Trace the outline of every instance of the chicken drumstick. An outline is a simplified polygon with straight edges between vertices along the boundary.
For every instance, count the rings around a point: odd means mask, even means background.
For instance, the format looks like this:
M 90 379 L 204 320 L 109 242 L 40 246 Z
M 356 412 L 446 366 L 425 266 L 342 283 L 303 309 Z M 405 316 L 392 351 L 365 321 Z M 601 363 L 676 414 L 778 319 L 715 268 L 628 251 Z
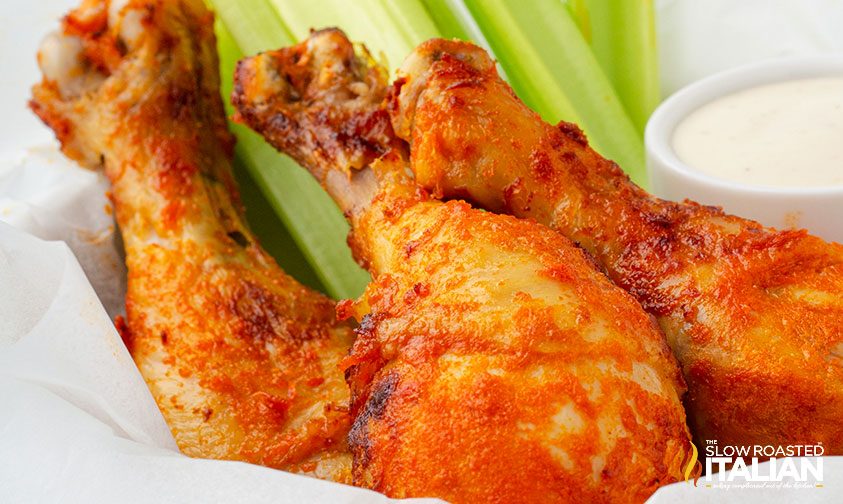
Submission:
M 629 292 L 657 319 L 681 365 L 689 389 L 687 403 L 691 426 L 700 443 L 711 441 L 734 445 L 823 444 L 826 453 L 843 455 L 843 247 L 795 230 L 779 231 L 692 202 L 676 203 L 657 199 L 633 184 L 616 165 L 590 149 L 582 132 L 574 124 L 549 125 L 523 104 L 497 73 L 493 61 L 482 49 L 464 42 L 432 40 L 420 45 L 405 61 L 388 103 L 396 133 L 411 144 L 411 164 L 418 182 L 438 196 L 466 198 L 487 209 L 537 220 L 587 249 L 617 284 Z
M 234 99 L 240 118 L 310 170 L 336 199 L 352 223 L 351 245 L 357 259 L 371 272 L 374 279 L 359 302 L 343 304 L 341 311 L 360 320 L 359 335 L 345 364 L 352 391 L 353 426 L 348 440 L 354 456 L 354 482 L 395 497 L 434 496 L 454 502 L 601 502 L 642 501 L 661 485 L 682 478 L 692 450 L 680 400 L 683 383 L 661 333 L 636 302 L 597 271 L 583 252 L 542 225 L 473 209 L 464 202 L 432 200 L 409 179 L 407 160 L 391 130 L 386 112 L 377 106 L 386 94 L 386 77 L 337 30 L 323 30 L 298 45 L 246 59 L 237 66 Z
M 190 456 L 241 460 L 343 481 L 349 478 L 350 457 L 344 445 L 349 425 L 348 390 L 338 366 L 351 344 L 351 328 L 335 321 L 333 302 L 289 278 L 261 248 L 246 225 L 231 170 L 233 139 L 227 130 L 220 93 L 213 18 L 201 0 L 87 0 L 65 18 L 60 31 L 47 37 L 38 56 L 44 80 L 33 88 L 32 109 L 54 130 L 66 155 L 90 167 L 103 167 L 112 184 L 112 197 L 125 248 L 128 273 L 126 341 L 181 450 Z

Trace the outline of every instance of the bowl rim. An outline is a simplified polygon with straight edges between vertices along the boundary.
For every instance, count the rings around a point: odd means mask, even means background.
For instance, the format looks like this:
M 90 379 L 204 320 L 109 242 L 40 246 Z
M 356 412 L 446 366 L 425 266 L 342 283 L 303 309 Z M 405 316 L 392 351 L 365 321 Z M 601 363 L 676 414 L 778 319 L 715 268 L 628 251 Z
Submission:
M 663 101 L 652 114 L 645 128 L 645 148 L 650 166 L 648 172 L 651 186 L 654 173 L 652 165 L 656 162 L 678 174 L 695 182 L 723 190 L 773 196 L 816 195 L 825 196 L 843 194 L 843 185 L 811 187 L 786 187 L 746 184 L 719 178 L 702 172 L 683 162 L 671 146 L 673 133 L 680 122 L 698 108 L 720 97 L 754 87 L 772 83 L 816 77 L 831 76 L 843 77 L 843 54 L 821 55 L 771 58 L 719 72 L 694 82 L 682 88 Z

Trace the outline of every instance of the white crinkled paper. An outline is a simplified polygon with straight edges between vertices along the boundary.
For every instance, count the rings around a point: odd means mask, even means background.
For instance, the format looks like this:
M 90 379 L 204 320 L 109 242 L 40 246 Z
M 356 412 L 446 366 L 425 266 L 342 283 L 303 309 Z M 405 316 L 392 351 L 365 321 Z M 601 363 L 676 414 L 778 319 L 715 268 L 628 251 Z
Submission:
M 364 503 L 390 502 L 387 498 L 374 492 L 238 462 L 191 459 L 180 454 L 160 412 L 107 314 L 68 245 L 59 241 L 43 241 L 0 221 L 0 429 L 0 503 L 59 502 L 251 502 L 294 503 L 307 502 Z
M 126 270 L 119 243 L 120 237 L 116 230 L 106 193 L 109 184 L 101 173 L 82 169 L 62 156 L 52 144 L 38 148 L 30 148 L 0 160 L 0 220 L 43 239 L 66 242 L 73 251 L 107 311 L 112 317 L 123 312 L 126 283 Z
M 101 174 L 80 169 L 63 158 L 53 146 L 30 148 L 48 142 L 51 135 L 25 108 L 29 85 L 37 79 L 34 57 L 38 41 L 77 0 L 0 1 L 0 53 L 7 69 L 0 77 L 0 101 L 4 114 L 0 126 L 0 502 L 352 502 L 369 503 L 389 501 L 376 493 L 242 463 L 191 459 L 180 455 L 160 413 L 110 320 L 122 310 L 125 287 L 125 270 L 106 196 L 107 184 Z M 824 0 L 659 0 L 659 36 L 672 42 L 660 46 L 664 89 L 670 92 L 694 79 L 742 62 L 777 55 L 843 51 L 843 3 Z M 843 457 L 825 457 L 822 488 L 747 490 L 706 488 L 702 479 L 697 488 L 689 483 L 671 485 L 654 494 L 652 502 L 843 502 Z

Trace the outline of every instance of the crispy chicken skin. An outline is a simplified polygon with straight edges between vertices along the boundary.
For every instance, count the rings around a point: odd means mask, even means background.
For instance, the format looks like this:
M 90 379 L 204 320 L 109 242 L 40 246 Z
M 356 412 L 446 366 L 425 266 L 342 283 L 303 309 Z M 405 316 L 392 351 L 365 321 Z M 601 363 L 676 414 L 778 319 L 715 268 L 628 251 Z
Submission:
M 657 319 L 681 365 L 689 390 L 686 400 L 692 427 L 700 443 L 714 439 L 723 444 L 823 443 L 826 453 L 843 453 L 843 247 L 795 230 L 779 231 L 688 201 L 681 203 L 658 200 L 630 182 L 617 166 L 590 149 L 582 132 L 571 123 L 552 126 L 523 104 L 496 72 L 492 59 L 480 48 L 463 42 L 432 40 L 420 45 L 405 62 L 388 100 L 395 132 L 411 144 L 412 169 L 418 182 L 437 196 L 465 198 L 489 210 L 530 218 L 545 224 L 589 250 L 613 281 L 633 295 Z
M 270 143 L 297 159 L 319 178 L 347 214 L 353 230 L 349 240 L 356 257 L 372 274 L 373 280 L 359 301 L 341 303 L 339 313 L 360 320 L 356 341 L 344 365 L 352 392 L 353 425 L 348 439 L 354 458 L 354 483 L 397 497 L 434 496 L 454 502 L 643 502 L 658 486 L 683 478 L 691 447 L 680 396 L 684 387 L 678 368 L 657 326 L 628 294 L 613 285 L 576 246 L 536 223 L 474 209 L 464 202 L 431 200 L 408 176 L 408 160 L 381 113 L 372 110 L 388 92 L 383 71 L 358 53 L 340 30 L 323 30 L 298 45 L 246 59 L 237 67 L 234 100 L 242 120 L 264 135 Z M 358 138 L 358 128 L 374 128 Z
M 189 456 L 241 460 L 342 481 L 350 479 L 350 456 L 344 443 L 350 422 L 348 411 L 349 392 L 338 364 L 347 353 L 353 334 L 349 326 L 336 322 L 333 302 L 289 278 L 260 247 L 245 223 L 230 165 L 233 141 L 226 127 L 219 86 L 213 19 L 201 0 L 135 0 L 120 2 L 86 1 L 64 19 L 61 30 L 47 38 L 38 57 L 45 78 L 33 89 L 32 109 L 55 131 L 67 156 L 91 167 L 103 167 L 112 184 L 112 199 L 125 246 L 129 276 L 125 339 L 181 450 Z

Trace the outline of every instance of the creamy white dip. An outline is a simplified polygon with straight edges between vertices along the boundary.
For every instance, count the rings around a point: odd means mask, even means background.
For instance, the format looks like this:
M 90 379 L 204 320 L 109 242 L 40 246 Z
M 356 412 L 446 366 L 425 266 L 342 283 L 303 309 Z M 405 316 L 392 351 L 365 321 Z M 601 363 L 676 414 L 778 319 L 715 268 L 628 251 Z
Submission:
M 700 172 L 722 179 L 749 185 L 784 187 L 822 187 L 843 185 L 843 77 L 829 77 L 787 81 L 750 88 L 717 99 L 697 109 L 680 122 L 673 135 L 672 145 L 677 156 L 686 164 Z

